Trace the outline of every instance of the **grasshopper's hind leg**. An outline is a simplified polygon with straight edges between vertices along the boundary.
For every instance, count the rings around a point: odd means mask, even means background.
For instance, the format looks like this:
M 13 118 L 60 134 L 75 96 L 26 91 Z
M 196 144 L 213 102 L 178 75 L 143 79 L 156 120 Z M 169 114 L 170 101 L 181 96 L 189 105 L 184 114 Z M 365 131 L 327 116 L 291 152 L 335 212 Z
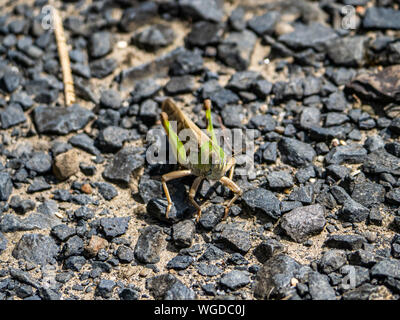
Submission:
M 178 171 L 174 171 L 163 175 L 162 178 L 162 186 L 168 202 L 168 204 L 165 215 L 167 219 L 170 210 L 172 206 L 172 203 L 168 188 L 166 183 L 169 181 L 183 177 L 190 175 L 191 175 L 191 171 L 189 170 L 182 170 Z
M 242 195 L 242 191 L 238 185 L 229 178 L 224 176 L 224 177 L 221 178 L 220 181 L 223 185 L 227 187 L 235 194 L 234 196 L 229 202 L 226 206 L 225 211 L 225 213 L 223 219 L 224 220 L 227 218 L 229 211 L 230 208 L 237 198 Z
M 194 181 L 190 189 L 189 194 L 189 198 L 192 203 L 197 209 L 198 210 L 197 213 L 196 222 L 198 222 L 201 216 L 201 206 L 196 202 L 194 198 L 201 182 L 203 179 L 203 177 L 197 177 Z

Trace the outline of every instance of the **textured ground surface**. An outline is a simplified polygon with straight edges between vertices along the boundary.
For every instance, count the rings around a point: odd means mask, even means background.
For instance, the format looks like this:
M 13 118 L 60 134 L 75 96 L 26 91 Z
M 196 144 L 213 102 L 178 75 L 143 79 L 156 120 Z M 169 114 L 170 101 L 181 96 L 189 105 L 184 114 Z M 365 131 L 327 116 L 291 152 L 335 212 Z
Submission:
M 46 30 L 48 1 L 0 1 L 0 282 L 0 299 L 376 299 L 398 299 L 400 291 L 400 88 L 400 14 L 398 1 L 339 1 L 335 2 L 251 0 L 235 1 L 204 0 L 114 1 L 51 1 L 63 16 L 77 95 L 77 105 L 65 109 L 61 71 L 52 30 Z M 213 101 L 213 114 L 228 128 L 255 129 L 255 166 L 247 177 L 234 176 L 244 193 L 232 209 L 227 220 L 222 222 L 223 206 L 232 196 L 228 189 L 203 183 L 197 195 L 197 201 L 210 200 L 198 224 L 194 223 L 194 209 L 188 202 L 187 193 L 194 178 L 188 177 L 169 184 L 174 203 L 169 222 L 164 217 L 166 203 L 161 187 L 161 174 L 177 169 L 172 165 L 150 165 L 145 158 L 145 152 L 159 126 L 160 101 L 170 95 L 201 128 L 205 127 L 202 103 L 207 97 Z

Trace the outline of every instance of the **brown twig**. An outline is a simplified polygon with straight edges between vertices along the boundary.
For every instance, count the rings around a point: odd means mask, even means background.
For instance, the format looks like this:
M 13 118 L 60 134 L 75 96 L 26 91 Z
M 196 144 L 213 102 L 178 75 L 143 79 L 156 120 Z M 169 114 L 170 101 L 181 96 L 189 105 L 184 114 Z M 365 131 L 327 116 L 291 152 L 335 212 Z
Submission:
M 75 94 L 73 80 L 71 70 L 69 55 L 65 37 L 64 30 L 59 12 L 55 7 L 52 11 L 53 15 L 53 23 L 55 36 L 57 44 L 59 58 L 62 70 L 64 89 L 64 94 L 65 102 L 66 106 L 69 106 L 75 102 Z

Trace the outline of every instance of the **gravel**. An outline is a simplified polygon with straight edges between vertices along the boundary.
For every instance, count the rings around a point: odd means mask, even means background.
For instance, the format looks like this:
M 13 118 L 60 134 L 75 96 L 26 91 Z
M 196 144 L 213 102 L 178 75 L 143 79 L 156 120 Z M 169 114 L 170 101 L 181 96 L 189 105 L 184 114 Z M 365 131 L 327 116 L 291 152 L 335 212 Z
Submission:
M 220 0 L 114 1 L 110 7 L 107 1 L 54 1 L 62 17 L 74 81 L 75 104 L 67 106 L 64 101 L 64 85 L 55 37 L 42 27 L 44 1 L 14 0 L 3 4 L 0 26 L 0 300 L 37 300 L 262 299 L 321 300 L 379 299 L 386 300 L 399 299 L 400 281 L 398 260 L 400 256 L 400 152 L 399 81 L 400 67 L 399 14 L 396 1 L 320 2 L 305 0 L 287 7 L 287 3 L 276 1 L 261 6 L 254 1 L 229 2 Z M 213 124 L 217 135 L 222 134 L 229 150 L 232 143 L 228 133 L 251 132 L 255 140 L 234 144 L 236 165 L 232 179 L 243 192 L 230 209 L 227 219 L 223 220 L 226 205 L 234 194 L 219 182 L 204 180 L 195 194 L 195 202 L 203 205 L 201 218 L 196 222 L 196 209 L 187 197 L 194 178 L 189 176 L 167 182 L 173 204 L 167 219 L 165 212 L 168 204 L 161 181 L 164 174 L 182 169 L 168 160 L 154 163 L 146 155 L 163 156 L 154 146 L 172 150 L 157 134 L 163 130 L 160 120 L 160 109 L 165 96 L 172 96 L 183 112 L 201 129 L 207 128 L 203 105 L 205 99 L 211 99 Z M 342 5 L 356 5 L 354 29 L 345 30 L 340 24 Z

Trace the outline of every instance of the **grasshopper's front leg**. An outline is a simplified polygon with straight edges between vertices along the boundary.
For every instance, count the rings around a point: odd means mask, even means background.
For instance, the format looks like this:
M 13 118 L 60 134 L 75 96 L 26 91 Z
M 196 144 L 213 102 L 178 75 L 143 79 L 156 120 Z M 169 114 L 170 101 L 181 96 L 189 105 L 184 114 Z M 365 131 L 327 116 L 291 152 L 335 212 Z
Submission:
M 197 177 L 194 181 L 189 192 L 189 198 L 192 203 L 197 209 L 198 210 L 197 213 L 196 222 L 198 222 L 201 216 L 201 206 L 196 202 L 194 198 L 202 180 L 203 180 L 203 177 Z
M 191 171 L 189 170 L 181 170 L 179 171 L 174 171 L 163 175 L 162 178 L 162 183 L 163 189 L 167 199 L 168 203 L 168 204 L 165 215 L 168 220 L 168 215 L 172 205 L 172 203 L 168 188 L 166 183 L 169 181 L 183 177 L 190 175 L 191 175 Z
M 243 192 L 242 191 L 238 185 L 229 178 L 224 176 L 219 180 L 222 184 L 230 189 L 235 194 L 234 196 L 227 205 L 225 209 L 225 213 L 223 219 L 224 221 L 227 217 L 229 212 L 229 210 L 232 205 L 236 200 L 239 196 L 241 196 Z

